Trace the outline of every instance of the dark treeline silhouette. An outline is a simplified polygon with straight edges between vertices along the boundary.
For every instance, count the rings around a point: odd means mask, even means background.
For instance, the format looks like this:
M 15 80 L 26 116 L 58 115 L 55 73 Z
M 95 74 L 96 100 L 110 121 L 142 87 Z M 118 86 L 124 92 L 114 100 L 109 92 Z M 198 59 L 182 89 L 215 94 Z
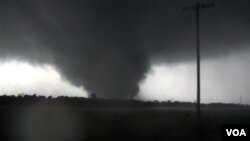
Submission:
M 196 104 L 197 103 L 190 102 L 170 101 L 172 100 L 164 101 L 156 101 L 158 100 L 150 101 L 141 101 L 133 99 L 102 99 L 96 98 L 96 94 L 93 94 L 90 98 L 78 97 L 71 97 L 65 96 L 53 97 L 51 96 L 47 97 L 43 96 L 39 96 L 35 94 L 31 95 L 23 94 L 17 95 L 19 96 L 11 95 L 10 96 L 4 95 L 0 96 L 0 106 L 27 106 L 32 105 L 38 103 L 43 103 L 47 105 L 59 105 L 76 107 L 91 108 L 194 108 Z M 230 103 L 224 104 L 226 103 L 212 103 L 210 104 L 202 104 L 201 106 L 204 108 L 249 108 L 250 106 L 250 105 L 246 105 Z

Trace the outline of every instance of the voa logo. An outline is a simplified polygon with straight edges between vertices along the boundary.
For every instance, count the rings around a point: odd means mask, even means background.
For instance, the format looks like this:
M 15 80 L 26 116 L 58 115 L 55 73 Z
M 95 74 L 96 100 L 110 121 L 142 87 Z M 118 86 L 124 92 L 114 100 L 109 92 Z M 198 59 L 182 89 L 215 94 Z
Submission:
M 235 136 L 246 136 L 246 133 L 244 129 L 239 129 L 241 130 L 237 129 L 226 129 L 227 136 L 232 136 L 230 135 Z

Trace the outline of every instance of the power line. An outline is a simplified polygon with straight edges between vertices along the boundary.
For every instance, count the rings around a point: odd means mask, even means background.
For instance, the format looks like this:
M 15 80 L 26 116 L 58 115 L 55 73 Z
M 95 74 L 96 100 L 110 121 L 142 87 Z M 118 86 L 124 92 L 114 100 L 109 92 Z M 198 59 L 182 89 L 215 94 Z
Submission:
M 200 37 L 199 28 L 199 19 L 200 9 L 212 7 L 214 6 L 214 3 L 205 4 L 201 3 L 198 3 L 197 1 L 196 5 L 185 7 L 183 9 L 184 11 L 191 10 L 195 10 L 196 12 L 196 36 L 197 48 L 196 52 L 197 62 L 197 116 L 199 119 L 201 114 L 200 109 L 200 39 L 199 35 Z

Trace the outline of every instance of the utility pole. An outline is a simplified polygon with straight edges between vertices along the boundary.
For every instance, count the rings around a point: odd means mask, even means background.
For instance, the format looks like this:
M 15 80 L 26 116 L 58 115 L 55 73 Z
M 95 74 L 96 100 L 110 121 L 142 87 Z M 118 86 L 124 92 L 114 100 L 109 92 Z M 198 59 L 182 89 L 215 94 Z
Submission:
M 214 6 L 214 3 L 207 4 L 199 3 L 197 1 L 196 5 L 192 6 L 186 7 L 183 8 L 184 11 L 191 10 L 195 10 L 196 12 L 196 36 L 197 48 L 196 52 L 197 62 L 197 116 L 199 119 L 201 114 L 200 109 L 200 45 L 199 24 L 199 17 L 200 9 L 212 7 Z

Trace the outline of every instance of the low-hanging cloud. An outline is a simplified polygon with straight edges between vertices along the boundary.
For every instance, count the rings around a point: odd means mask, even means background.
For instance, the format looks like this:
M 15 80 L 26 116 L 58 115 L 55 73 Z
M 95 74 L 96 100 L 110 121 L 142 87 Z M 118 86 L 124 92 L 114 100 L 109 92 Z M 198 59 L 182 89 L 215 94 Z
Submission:
M 182 11 L 182 6 L 194 4 L 194 1 L 179 0 L 175 1 L 127 0 L 89 0 L 85 1 L 77 0 L 72 1 L 64 0 L 46 0 L 42 1 L 34 0 L 26 1 L 14 0 L 12 1 L 1 1 L 0 18 L 0 51 L 1 59 L 11 59 L 15 58 L 39 64 L 49 63 L 55 66 L 63 74 L 66 79 L 79 86 L 83 85 L 89 93 L 95 92 L 99 97 L 108 98 L 129 98 L 135 96 L 138 92 L 138 84 L 144 77 L 150 66 L 150 63 L 156 63 L 160 62 L 171 63 L 179 61 L 183 62 L 192 60 L 195 52 L 194 43 L 195 38 L 194 13 Z M 206 58 L 217 57 L 226 54 L 246 49 L 249 42 L 249 32 L 245 29 L 249 29 L 249 22 L 246 18 L 250 10 L 246 7 L 241 7 L 241 5 L 247 5 L 248 1 L 242 1 L 238 3 L 232 0 L 228 1 L 221 0 L 216 3 L 216 7 L 202 11 L 201 26 L 203 53 Z

